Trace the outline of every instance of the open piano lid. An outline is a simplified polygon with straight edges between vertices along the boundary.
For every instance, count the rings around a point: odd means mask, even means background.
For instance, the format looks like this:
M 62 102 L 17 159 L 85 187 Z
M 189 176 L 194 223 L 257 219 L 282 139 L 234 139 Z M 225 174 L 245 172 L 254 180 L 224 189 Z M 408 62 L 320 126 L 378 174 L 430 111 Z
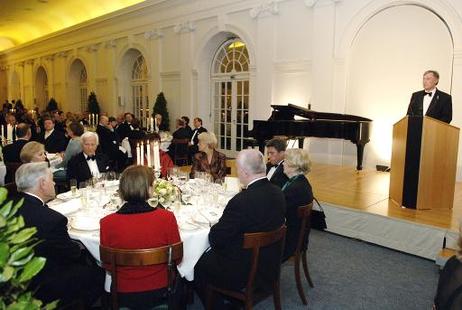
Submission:
M 294 120 L 295 115 L 311 120 L 326 120 L 345 121 L 366 122 L 370 122 L 373 120 L 366 118 L 362 117 L 353 115 L 333 113 L 321 112 L 310 110 L 306 108 L 291 104 L 286 105 L 271 105 L 273 112 L 269 120 Z

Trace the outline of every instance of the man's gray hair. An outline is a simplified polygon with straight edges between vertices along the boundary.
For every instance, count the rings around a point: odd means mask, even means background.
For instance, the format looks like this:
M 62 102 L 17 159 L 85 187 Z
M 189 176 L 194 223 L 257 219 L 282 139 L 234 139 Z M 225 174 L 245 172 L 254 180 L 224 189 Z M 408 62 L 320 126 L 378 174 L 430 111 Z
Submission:
M 50 170 L 47 162 L 36 162 L 34 163 L 27 163 L 20 166 L 17 170 L 15 176 L 15 181 L 18 191 L 21 192 L 29 190 L 35 188 L 39 184 L 39 180 L 47 176 Z
M 237 164 L 244 170 L 248 173 L 253 175 L 264 174 L 266 173 L 266 168 L 263 155 L 260 151 L 252 149 L 246 149 L 241 151 L 240 151 L 237 157 Z
M 89 138 L 95 138 L 96 140 L 96 144 L 99 145 L 99 138 L 97 134 L 93 132 L 89 131 L 86 131 L 80 138 L 82 146 L 85 140 Z

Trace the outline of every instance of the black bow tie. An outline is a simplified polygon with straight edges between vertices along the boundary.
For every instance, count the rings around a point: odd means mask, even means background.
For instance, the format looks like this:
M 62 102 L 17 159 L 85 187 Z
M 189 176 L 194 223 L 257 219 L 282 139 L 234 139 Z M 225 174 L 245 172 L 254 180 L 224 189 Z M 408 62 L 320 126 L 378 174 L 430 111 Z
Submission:
M 87 161 L 92 160 L 96 160 L 96 156 L 95 155 L 93 156 L 87 156 Z
M 427 95 L 431 97 L 432 96 L 432 92 L 425 92 L 424 95 L 425 97 Z

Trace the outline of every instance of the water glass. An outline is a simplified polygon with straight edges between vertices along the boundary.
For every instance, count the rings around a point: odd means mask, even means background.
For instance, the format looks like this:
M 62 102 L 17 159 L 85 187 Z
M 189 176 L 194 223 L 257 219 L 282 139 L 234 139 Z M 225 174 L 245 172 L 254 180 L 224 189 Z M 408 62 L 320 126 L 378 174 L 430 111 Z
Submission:
M 77 180 L 75 179 L 71 179 L 70 182 L 70 187 L 72 194 L 72 196 L 76 196 L 77 192 Z

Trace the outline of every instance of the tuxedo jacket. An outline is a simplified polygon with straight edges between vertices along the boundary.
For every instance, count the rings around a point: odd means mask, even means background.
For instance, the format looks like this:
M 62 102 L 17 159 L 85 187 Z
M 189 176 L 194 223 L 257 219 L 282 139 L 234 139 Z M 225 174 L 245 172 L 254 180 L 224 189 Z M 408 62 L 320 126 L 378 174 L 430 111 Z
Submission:
M 17 163 L 21 162 L 20 157 L 20 153 L 25 144 L 29 142 L 30 141 L 26 140 L 20 139 L 21 140 L 17 140 L 11 144 L 4 146 L 2 150 L 3 154 L 3 158 L 5 163 Z
M 45 131 L 42 131 L 40 135 L 39 142 L 44 144 L 45 148 L 45 150 L 49 153 L 55 153 L 64 152 L 66 148 L 68 143 L 68 139 L 65 137 L 64 133 L 56 129 L 45 139 Z
M 114 131 L 112 131 L 104 126 L 98 125 L 96 131 L 99 137 L 99 141 L 102 152 L 108 155 L 108 157 L 111 157 L 110 154 L 119 152 L 119 144 L 120 142 L 118 134 Z
M 437 89 L 425 115 L 447 123 L 450 123 L 452 119 L 452 96 Z M 425 92 L 426 91 L 422 90 L 412 94 L 410 102 L 407 113 L 407 115 L 414 116 L 423 116 L 423 100 Z
M 270 180 L 270 182 L 276 185 L 280 188 L 282 188 L 288 180 L 288 177 L 285 175 L 283 166 L 282 161 L 278 166 L 276 170 L 272 176 Z M 266 175 L 269 172 L 272 166 L 269 162 L 267 165 Z
M 202 127 L 196 128 L 192 131 L 192 133 L 191 137 L 195 137 L 193 139 L 193 145 L 197 146 L 199 141 L 198 138 L 199 135 L 204 132 L 207 132 L 207 129 L 201 126 Z
M 131 126 L 131 125 L 126 122 L 123 122 L 118 126 L 116 130 L 117 130 L 117 134 L 118 134 L 121 140 L 122 140 L 129 135 L 129 133 L 133 130 Z
M 67 177 L 70 181 L 70 179 L 76 179 L 78 183 L 91 179 L 92 175 L 86 159 L 82 151 L 70 159 L 67 166 Z M 110 171 L 112 170 L 112 167 L 110 166 L 108 157 L 102 153 L 96 153 L 96 159 L 97 165 L 100 173 Z
M 287 181 L 290 182 L 284 187 L 283 191 L 286 202 L 286 227 L 287 225 L 286 239 L 283 260 L 287 259 L 293 255 L 297 246 L 298 238 L 301 226 L 301 220 L 298 216 L 298 208 L 313 202 L 313 197 L 312 188 L 307 178 L 302 175 L 299 175 Z M 305 235 L 304 246 L 307 247 L 309 233 Z
M 191 137 L 191 132 L 189 132 L 185 127 L 181 127 L 177 129 L 172 135 L 174 139 L 190 139 Z
M 239 193 L 230 200 L 225 208 L 224 212 L 218 223 L 212 226 L 209 235 L 211 250 L 205 253 L 201 258 L 199 272 L 207 272 L 211 284 L 221 283 L 229 287 L 239 288 L 244 286 L 250 269 L 250 251 L 242 249 L 244 233 L 271 231 L 280 227 L 284 222 L 284 217 L 286 206 L 282 190 L 264 178 L 250 185 L 247 189 Z M 280 244 L 275 244 L 260 250 L 260 262 L 258 267 L 257 278 L 258 283 L 270 282 L 278 272 L 272 267 L 280 262 Z
M 4 129 L 4 138 L 7 139 L 7 125 L 6 123 L 2 125 Z M 17 126 L 13 127 L 13 142 L 16 141 L 16 127 Z

